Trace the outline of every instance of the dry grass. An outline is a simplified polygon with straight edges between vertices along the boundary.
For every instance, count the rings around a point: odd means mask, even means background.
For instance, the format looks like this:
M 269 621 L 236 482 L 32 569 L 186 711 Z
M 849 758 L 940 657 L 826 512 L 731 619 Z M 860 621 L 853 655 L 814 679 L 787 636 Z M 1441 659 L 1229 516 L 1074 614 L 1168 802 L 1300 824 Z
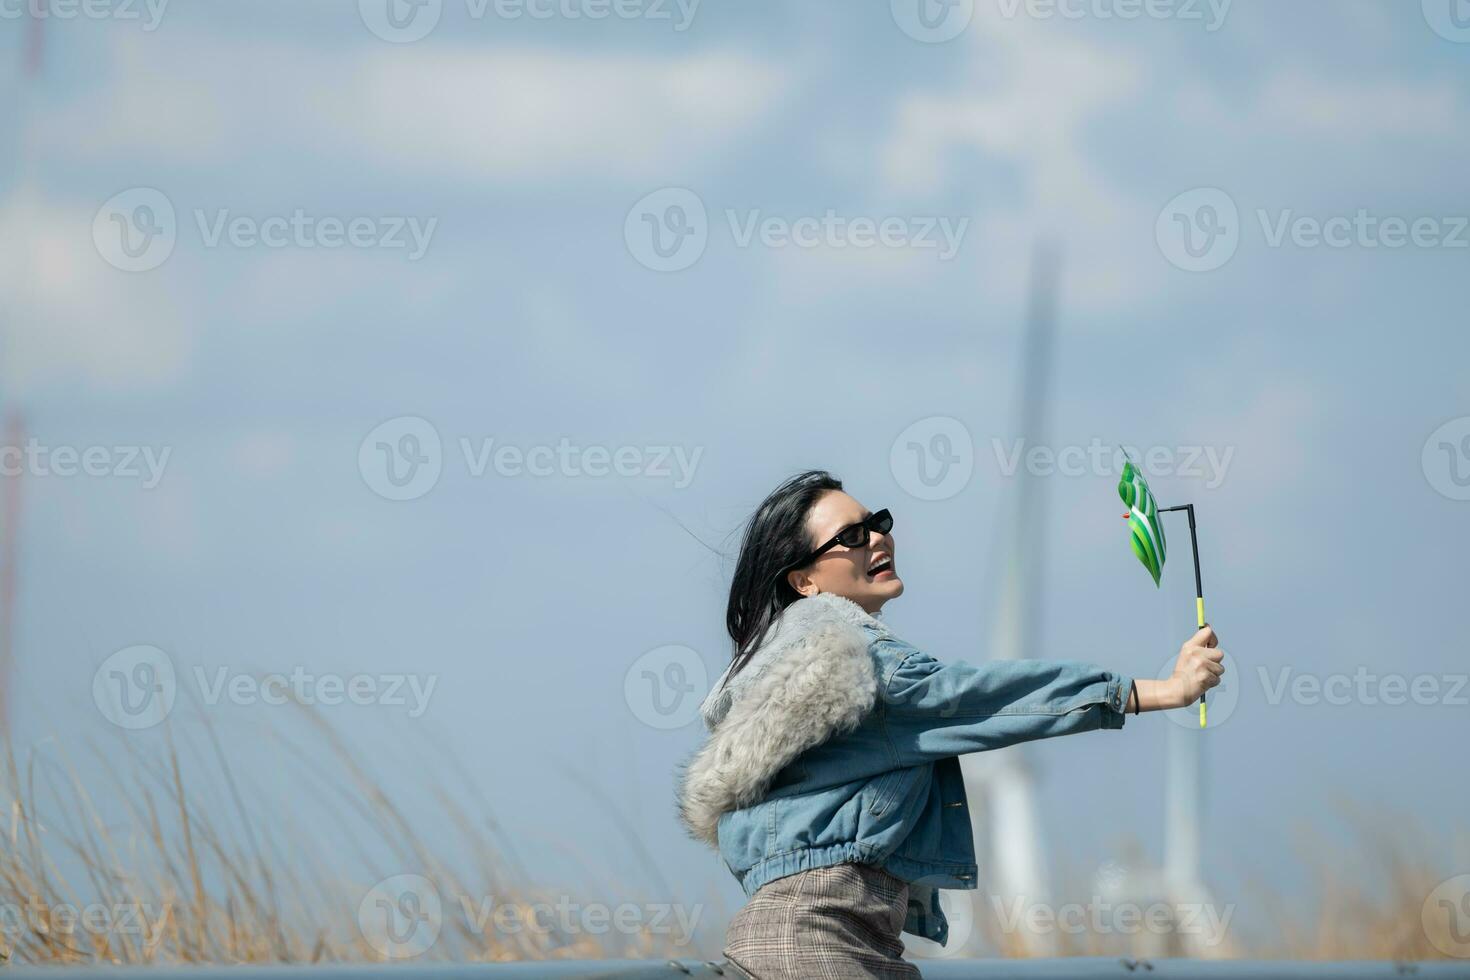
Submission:
M 407 871 L 429 880 L 444 901 L 438 937 L 418 958 L 453 961 L 694 956 L 689 936 L 647 920 L 604 930 L 550 926 L 530 910 L 573 900 L 532 881 L 483 798 L 469 802 L 433 786 L 414 795 L 419 805 L 429 797 L 453 835 L 426 841 L 400 803 L 321 718 L 309 714 L 300 742 L 284 744 L 283 755 L 302 768 L 314 795 L 300 813 L 274 810 L 236 780 L 216 733 L 207 724 L 178 746 L 166 728 L 153 743 L 130 738 L 96 754 L 103 776 L 89 785 L 59 747 L 30 753 L 23 764 L 7 751 L 0 774 L 0 802 L 8 809 L 0 860 L 0 960 L 16 963 L 220 963 L 381 961 L 400 953 L 359 922 L 360 908 L 376 882 Z M 1288 900 L 1259 885 L 1248 900 L 1255 918 L 1271 924 L 1264 936 L 1243 937 L 1236 921 L 1221 942 L 1205 950 L 1179 936 L 1090 930 L 1054 932 L 1049 955 L 1244 956 L 1255 958 L 1424 960 L 1443 958 L 1420 917 L 1427 895 L 1457 869 L 1437 866 L 1404 841 L 1421 841 L 1408 818 L 1355 824 L 1345 860 L 1341 843 L 1302 853 L 1316 880 L 1312 901 Z M 1035 955 L 997 922 L 993 907 L 983 902 L 974 925 L 990 950 L 1005 955 Z M 477 917 L 487 899 L 507 908 L 507 920 Z M 1087 906 L 1091 882 L 1066 890 Z M 629 831 L 630 856 L 652 863 Z
M 576 898 L 529 883 L 485 809 L 432 789 L 439 811 L 457 830 L 457 839 L 428 841 L 416 833 L 399 802 L 361 766 L 335 731 L 314 717 L 307 726 L 323 765 L 293 747 L 294 760 L 316 771 L 314 820 L 258 809 L 257 796 L 238 784 L 213 729 L 184 741 L 185 751 L 211 761 L 208 779 L 190 780 L 173 732 L 162 732 L 157 753 L 146 754 L 133 739 L 96 755 L 106 777 L 97 786 L 86 785 L 60 749 L 31 752 L 23 763 L 7 750 L 0 775 L 0 801 L 8 811 L 0 857 L 0 962 L 145 964 L 381 961 L 396 958 L 408 947 L 385 946 L 380 934 L 359 924 L 359 909 L 375 884 L 397 873 L 422 875 L 443 899 L 437 940 L 417 958 L 461 961 L 690 955 L 675 947 L 675 936 L 642 920 L 613 929 L 570 928 L 547 911 Z M 338 871 L 344 863 L 360 872 L 346 879 Z M 486 917 L 490 907 L 501 909 L 503 918 Z
M 1436 865 L 1424 852 L 1425 838 L 1410 815 L 1370 818 L 1343 807 L 1351 828 L 1351 844 L 1345 853 L 1333 853 L 1329 846 L 1306 834 L 1296 847 L 1312 869 L 1314 900 L 1309 903 L 1287 903 L 1263 884 L 1254 888 L 1275 927 L 1274 934 L 1255 943 L 1251 953 L 1263 957 L 1321 960 L 1428 960 L 1449 958 L 1440 948 L 1457 948 L 1449 934 L 1449 918 L 1439 914 L 1424 915 L 1424 905 L 1439 884 L 1466 870 Z
M 1067 897 L 1047 906 L 1050 910 L 1101 909 L 1104 928 L 1047 928 L 1040 944 L 1024 930 L 1009 926 L 991 903 L 981 901 L 974 928 L 987 948 L 1009 958 L 1035 955 L 1234 958 L 1336 961 L 1351 960 L 1413 961 L 1451 959 L 1446 949 L 1465 951 L 1463 936 L 1457 945 L 1443 910 L 1424 908 L 1439 884 L 1466 872 L 1446 859 L 1437 863 L 1425 854 L 1427 840 L 1410 814 L 1367 818 L 1339 800 L 1336 810 L 1346 819 L 1342 840 L 1326 841 L 1314 833 L 1303 833 L 1294 848 L 1311 886 L 1296 897 L 1286 897 L 1266 880 L 1258 880 L 1237 897 L 1213 896 L 1194 902 L 1147 892 L 1117 892 L 1099 897 L 1096 882 L 1075 879 L 1062 890 Z M 1132 920 L 1130 928 L 1118 929 L 1117 909 L 1122 905 L 1145 911 L 1155 908 L 1195 922 L 1193 930 L 1154 932 Z M 1135 868 L 1149 866 L 1137 844 L 1123 848 Z

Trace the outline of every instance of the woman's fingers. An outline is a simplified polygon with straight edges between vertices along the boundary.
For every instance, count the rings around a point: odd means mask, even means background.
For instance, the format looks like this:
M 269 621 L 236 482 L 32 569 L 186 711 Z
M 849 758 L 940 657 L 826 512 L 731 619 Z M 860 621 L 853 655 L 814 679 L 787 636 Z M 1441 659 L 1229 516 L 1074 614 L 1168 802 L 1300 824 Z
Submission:
M 1221 684 L 1225 668 L 1223 664 L 1223 651 L 1216 648 L 1202 651 L 1205 658 L 1200 662 L 1205 671 L 1202 678 L 1204 687 L 1208 689 L 1216 687 Z
M 1218 647 L 1218 637 L 1210 626 L 1204 626 L 1185 643 L 1176 666 L 1175 675 L 1183 687 L 1189 703 L 1198 699 L 1203 692 L 1220 685 L 1224 671 L 1224 651 Z

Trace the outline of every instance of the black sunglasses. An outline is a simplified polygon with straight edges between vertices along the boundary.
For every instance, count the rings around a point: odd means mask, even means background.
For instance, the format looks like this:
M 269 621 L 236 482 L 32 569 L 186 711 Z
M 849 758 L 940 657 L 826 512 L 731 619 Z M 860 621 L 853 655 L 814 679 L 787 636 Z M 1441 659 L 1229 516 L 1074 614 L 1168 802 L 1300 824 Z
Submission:
M 889 510 L 885 508 L 870 515 L 862 521 L 843 528 L 835 536 L 815 550 L 796 567 L 800 568 L 806 566 L 831 549 L 839 545 L 849 548 L 863 547 L 868 542 L 870 532 L 876 532 L 882 536 L 890 532 L 893 526 L 893 518 Z

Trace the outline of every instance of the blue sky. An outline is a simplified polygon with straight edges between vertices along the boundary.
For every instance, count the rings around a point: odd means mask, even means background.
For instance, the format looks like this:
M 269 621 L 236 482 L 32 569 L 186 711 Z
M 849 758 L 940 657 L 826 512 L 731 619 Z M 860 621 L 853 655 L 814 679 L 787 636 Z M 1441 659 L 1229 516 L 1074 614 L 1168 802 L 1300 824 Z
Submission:
M 717 546 L 781 477 L 809 465 L 831 468 L 870 506 L 892 508 L 907 594 L 886 613 L 899 632 L 937 656 L 984 660 L 997 508 L 1011 482 L 995 446 L 1009 445 L 1030 254 L 1044 237 L 1064 252 L 1049 449 L 1119 444 L 1231 455 L 1221 477 L 1155 475 L 1160 499 L 1197 502 L 1211 618 L 1239 667 L 1240 705 L 1209 734 L 1209 876 L 1228 895 L 1254 875 L 1294 889 L 1300 840 L 1339 831 L 1345 801 L 1414 815 L 1451 874 L 1470 870 L 1470 844 L 1451 840 L 1470 793 L 1454 762 L 1465 735 L 1467 692 L 1426 705 L 1271 703 L 1282 674 L 1433 677 L 1447 693 L 1467 669 L 1460 613 L 1469 510 L 1448 467 L 1470 468 L 1470 428 L 1463 177 L 1470 159 L 1470 46 L 1433 2 L 1235 2 L 1217 23 L 1177 15 L 1121 20 L 1100 0 L 1066 8 L 983 0 L 955 38 L 928 44 L 904 32 L 902 4 L 700 3 L 684 31 L 657 17 L 511 19 L 448 0 L 430 34 L 409 44 L 383 41 L 352 2 L 169 5 L 155 27 L 118 17 L 49 22 L 43 75 L 0 110 L 3 325 L 0 394 L 46 447 L 168 449 L 162 479 L 28 472 L 13 701 L 21 743 L 109 731 L 91 693 L 99 664 L 136 644 L 162 648 L 188 684 L 194 668 L 438 679 L 421 716 L 384 703 L 327 709 L 369 756 L 404 732 L 463 764 L 489 790 L 506 825 L 554 853 L 561 839 L 626 875 L 640 874 L 598 796 L 620 808 L 680 897 L 740 894 L 716 860 L 682 837 L 673 818 L 671 773 L 701 733 L 646 725 L 624 694 L 627 674 L 648 650 L 687 646 L 715 677 L 728 658 L 721 626 L 729 569 L 670 517 Z M 1044 654 L 1155 675 L 1193 625 L 1187 547 L 1177 529 L 1164 586 L 1155 594 L 1126 550 L 1111 471 L 1042 478 L 1048 504 Z M 1039 747 L 1046 835 L 1058 864 L 1088 871 L 1137 841 L 1158 856 L 1165 719 Z M 972 477 L 942 499 L 928 499 L 890 458 L 899 433 L 935 417 L 959 420 L 972 452 Z M 397 448 L 406 417 L 425 420 L 440 440 L 438 481 L 413 500 L 385 500 L 363 441 L 382 424 Z M 144 272 L 119 269 L 108 203 L 138 187 L 163 195 L 174 212 L 172 253 Z M 676 272 L 650 269 L 638 203 L 672 188 L 704 210 L 698 257 Z M 250 244 L 249 230 L 296 215 L 367 223 L 367 247 Z M 461 448 L 571 446 L 580 468 L 527 476 L 512 460 L 475 473 Z M 1222 192 L 1235 236 L 1187 271 L 1175 214 L 1201 234 Z M 781 227 L 833 213 L 847 229 L 811 247 L 782 243 Z M 1365 221 L 1338 248 L 1319 243 L 1298 219 Z M 433 229 L 422 257 L 382 244 L 408 218 Z M 626 452 L 627 475 L 585 476 L 587 446 Z M 256 781 L 290 792 L 289 777 L 242 734 Z M 852 221 L 895 219 L 896 244 L 861 248 Z M 216 710 L 246 732 L 285 709 L 235 704 Z M 20 75 L 21 21 L 5 19 L 4 72 Z M 929 223 L 964 229 L 952 257 L 924 244 Z M 1389 247 L 1383 223 L 1423 221 L 1421 241 Z M 243 216 L 242 234 L 211 247 L 208 229 Z M 694 465 L 687 481 L 662 470 L 678 451 Z M 410 785 L 415 765 L 383 765 L 384 778 Z M 774 231 L 742 243 L 741 229 L 769 219 Z

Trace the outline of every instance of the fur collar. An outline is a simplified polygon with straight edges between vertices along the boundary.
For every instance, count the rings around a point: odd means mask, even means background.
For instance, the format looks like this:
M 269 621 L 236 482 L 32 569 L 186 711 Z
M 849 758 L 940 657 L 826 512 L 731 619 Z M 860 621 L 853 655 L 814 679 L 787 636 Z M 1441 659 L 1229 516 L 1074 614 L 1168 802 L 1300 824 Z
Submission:
M 878 684 L 864 625 L 885 632 L 882 623 L 849 599 L 824 593 L 796 601 L 785 609 L 745 667 L 731 679 L 727 668 L 700 709 L 711 736 L 685 766 L 677 795 L 681 819 L 693 837 L 718 847 L 717 826 L 721 814 L 759 802 L 774 775 L 805 751 L 857 726 L 873 705 Z

